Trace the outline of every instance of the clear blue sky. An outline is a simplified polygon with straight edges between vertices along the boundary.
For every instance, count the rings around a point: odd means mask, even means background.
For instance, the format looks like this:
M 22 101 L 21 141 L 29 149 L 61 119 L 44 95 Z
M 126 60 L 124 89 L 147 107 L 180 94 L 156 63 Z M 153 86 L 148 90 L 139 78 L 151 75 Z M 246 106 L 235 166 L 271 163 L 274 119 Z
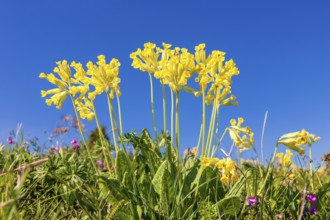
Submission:
M 43 138 L 43 131 L 52 129 L 58 122 L 61 115 L 72 113 L 71 103 L 67 101 L 61 111 L 46 105 L 40 95 L 40 89 L 50 89 L 51 85 L 44 80 L 37 78 L 40 72 L 52 72 L 56 61 L 65 59 L 85 63 L 90 60 L 95 61 L 98 54 L 104 54 L 108 60 L 114 57 L 119 59 L 122 65 L 120 71 L 122 94 L 122 109 L 124 130 L 128 131 L 145 127 L 152 131 L 149 96 L 149 83 L 147 74 L 132 68 L 129 54 L 150 41 L 160 45 L 163 41 L 193 51 L 195 45 L 205 42 L 207 51 L 218 50 L 226 51 L 228 59 L 233 58 L 240 70 L 240 76 L 233 78 L 232 90 L 239 102 L 239 108 L 230 107 L 223 109 L 221 127 L 228 125 L 230 119 L 242 116 L 255 133 L 255 147 L 259 149 L 262 126 L 265 112 L 269 111 L 265 137 L 266 157 L 270 156 L 277 138 L 285 133 L 305 129 L 322 137 L 321 141 L 314 145 L 314 157 L 317 161 L 323 153 L 330 151 L 330 93 L 329 89 L 330 77 L 330 2 L 325 0 L 311 1 L 292 0 L 288 1 L 220 1 L 194 1 L 190 0 L 162 1 L 129 0 L 103 1 L 28 1 L 6 0 L 0 2 L 0 64 L 1 68 L 0 105 L 0 140 L 4 142 L 8 136 L 8 131 L 16 128 L 17 123 L 23 122 L 25 133 Z M 192 147 L 197 144 L 201 113 L 201 100 L 188 95 L 183 95 L 181 105 L 181 139 L 182 147 Z M 97 106 L 102 122 L 110 128 L 105 100 L 99 100 Z M 162 117 L 161 106 L 161 91 L 159 85 L 156 89 L 157 94 L 156 109 L 160 121 Z M 253 152 L 246 152 L 245 156 L 252 156 Z M 93 123 L 88 125 L 88 129 L 95 127 Z M 159 129 L 163 126 L 159 122 Z

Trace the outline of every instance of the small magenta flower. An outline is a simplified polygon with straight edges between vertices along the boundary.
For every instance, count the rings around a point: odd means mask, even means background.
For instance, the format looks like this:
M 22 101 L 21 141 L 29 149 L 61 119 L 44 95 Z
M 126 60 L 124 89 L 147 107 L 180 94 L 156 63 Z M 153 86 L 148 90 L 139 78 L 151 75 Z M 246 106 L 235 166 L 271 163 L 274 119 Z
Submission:
M 257 197 L 253 196 L 252 196 L 248 198 L 247 201 L 246 205 L 249 206 L 256 206 L 258 203 Z
M 23 144 L 23 147 L 28 147 L 29 146 L 29 142 L 27 141 L 26 140 Z
M 104 163 L 100 160 L 97 160 L 96 163 L 99 167 L 100 169 L 104 169 L 105 167 Z
M 75 139 L 74 138 L 71 142 L 72 145 L 77 145 L 78 143 L 79 142 Z
M 14 144 L 14 139 L 13 141 L 12 137 L 9 137 L 7 141 L 8 141 L 8 144 Z
M 75 139 L 74 138 L 71 142 L 71 143 L 76 150 L 79 151 L 80 149 L 80 147 L 78 141 Z
M 317 202 L 317 198 L 316 198 L 315 194 L 311 193 L 309 194 L 308 194 L 306 199 L 308 200 L 306 201 L 313 203 Z
M 312 216 L 313 215 L 317 214 L 316 206 L 314 206 L 312 205 L 309 210 L 309 212 Z
M 60 149 L 60 147 L 56 146 L 58 147 L 54 147 L 54 151 L 57 153 L 59 153 Z

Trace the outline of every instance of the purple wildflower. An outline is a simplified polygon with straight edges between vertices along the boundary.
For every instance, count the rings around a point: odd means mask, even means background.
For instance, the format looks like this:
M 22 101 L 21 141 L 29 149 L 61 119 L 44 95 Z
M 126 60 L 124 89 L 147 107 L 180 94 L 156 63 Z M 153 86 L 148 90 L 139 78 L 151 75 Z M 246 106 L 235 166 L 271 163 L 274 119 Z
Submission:
M 253 196 L 252 196 L 248 198 L 247 201 L 246 205 L 249 206 L 256 206 L 258 204 L 257 197 Z
M 60 147 L 54 147 L 54 150 L 57 154 L 60 150 Z
M 306 201 L 313 203 L 317 202 L 317 198 L 316 198 L 315 194 L 311 193 L 309 194 L 308 194 L 306 199 L 308 200 Z
M 76 150 L 79 151 L 80 149 L 80 147 L 78 141 L 75 139 L 74 138 L 71 142 L 71 143 Z
M 23 147 L 28 147 L 29 146 L 29 142 L 27 141 L 26 140 L 23 144 Z
M 312 205 L 309 210 L 309 213 L 312 215 L 318 214 L 317 213 L 316 207 Z
M 99 167 L 100 169 L 104 169 L 105 167 L 104 163 L 100 160 L 97 160 L 96 163 Z
M 8 144 L 14 144 L 14 141 L 10 136 L 7 141 L 8 141 Z
M 79 142 L 75 139 L 74 138 L 71 142 L 72 145 L 77 145 L 78 143 Z

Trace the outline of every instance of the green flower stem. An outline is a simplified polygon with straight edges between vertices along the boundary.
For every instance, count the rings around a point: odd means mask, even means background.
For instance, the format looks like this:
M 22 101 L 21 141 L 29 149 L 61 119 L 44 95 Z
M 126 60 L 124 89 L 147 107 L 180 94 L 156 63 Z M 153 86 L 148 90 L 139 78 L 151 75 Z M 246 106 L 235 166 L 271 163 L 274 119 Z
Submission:
M 202 157 L 205 156 L 205 135 L 206 123 L 205 125 L 206 119 L 205 98 L 205 90 L 206 89 L 202 88 L 202 103 L 203 101 L 202 106 Z
M 91 154 L 87 145 L 86 139 L 83 131 L 79 115 L 74 101 L 74 98 L 71 94 L 70 97 L 72 102 L 76 117 L 78 125 L 79 130 L 81 135 L 86 149 L 88 154 L 88 158 L 89 157 L 94 169 L 95 169 L 96 173 L 97 171 L 97 170 L 93 160 Z
M 311 186 L 313 192 L 314 190 L 313 175 L 313 165 L 312 152 L 312 148 L 310 143 L 309 145 L 309 151 L 310 167 L 310 172 Z
M 179 129 L 179 105 L 180 93 L 179 91 L 176 95 L 176 130 L 175 128 L 176 132 L 176 147 L 178 162 L 178 166 L 180 162 L 180 155 L 179 157 L 180 151 L 180 139 L 179 139 L 180 137 L 179 132 L 180 134 Z
M 211 157 L 213 157 L 216 151 L 219 147 L 225 135 L 228 130 L 228 128 L 226 128 L 223 133 L 218 143 L 214 149 L 212 151 Z
M 170 90 L 171 92 L 171 143 L 173 147 L 174 143 L 173 145 L 174 134 L 174 97 L 172 89 Z
M 112 129 L 113 140 L 116 152 L 117 154 L 119 150 L 119 149 L 117 145 L 116 137 L 115 133 L 114 122 L 112 111 L 113 110 L 111 100 L 109 96 L 109 94 L 107 94 L 108 106 L 110 118 L 111 127 Z
M 270 173 L 272 169 L 276 154 L 278 147 L 278 143 L 277 143 L 273 153 L 272 159 L 268 166 L 268 170 L 266 176 L 262 185 L 258 192 L 258 195 L 262 192 L 263 188 L 264 188 Z
M 122 136 L 123 133 L 122 122 L 121 109 L 120 98 L 117 92 L 116 93 L 117 104 L 118 110 L 119 122 L 119 126 L 120 130 L 118 131 L 120 131 L 119 136 Z
M 240 154 L 241 154 L 239 147 L 236 147 L 237 153 L 238 167 L 241 167 L 241 158 Z
M 219 112 L 220 107 L 221 106 L 219 106 L 216 111 L 216 120 L 215 118 L 216 122 L 216 132 L 214 138 L 214 142 L 213 140 L 214 144 L 216 144 L 216 140 L 219 134 L 219 126 L 220 122 L 219 124 L 220 114 L 220 110 Z
M 117 92 L 116 93 L 117 103 L 118 113 L 119 119 L 119 123 L 120 129 L 118 133 L 121 143 L 125 153 L 127 153 L 126 149 L 124 145 L 123 136 L 122 122 L 121 109 L 120 98 Z M 114 111 L 112 111 L 112 112 L 114 116 Z M 115 122 L 117 125 L 116 119 Z M 115 116 L 114 117 L 115 119 Z
M 195 158 L 196 158 L 199 152 L 200 143 L 201 141 L 202 133 L 203 125 L 201 124 L 199 136 L 197 146 L 196 145 L 197 149 L 197 152 L 195 156 Z
M 97 126 L 101 142 L 103 155 L 104 155 L 106 165 L 109 172 L 110 172 L 111 168 L 108 161 L 105 150 L 104 151 L 105 146 L 105 142 L 104 144 L 105 138 L 102 131 L 101 126 L 99 122 L 98 118 L 94 104 L 94 102 L 92 102 L 93 106 L 93 110 L 95 114 L 95 119 Z M 110 157 L 110 161 L 112 161 L 112 156 L 110 150 L 107 148 L 105 148 L 109 151 L 108 153 Z
M 112 101 L 110 102 L 111 110 L 111 114 L 113 118 L 114 126 L 115 129 L 113 130 L 116 131 L 117 129 L 118 133 L 118 135 L 123 148 L 125 153 L 127 153 L 126 148 L 125 149 L 124 144 L 121 133 L 119 132 L 121 131 L 118 131 L 118 124 L 116 118 L 116 117 L 112 103 Z
M 154 94 L 153 83 L 152 76 L 149 72 L 150 86 L 151 102 L 152 111 L 152 115 L 154 130 L 155 136 L 157 141 L 158 138 L 158 134 L 157 132 L 156 121 L 154 107 Z
M 162 88 L 163 102 L 163 117 L 164 123 L 163 121 L 164 125 L 164 132 L 166 135 L 166 130 L 167 132 L 166 127 L 166 94 L 165 87 L 163 81 L 161 81 Z
M 209 125 L 209 129 L 208 134 L 206 147 L 207 149 L 207 154 L 208 158 L 210 156 L 210 152 L 212 143 L 212 139 L 214 138 L 212 138 L 214 135 L 214 127 L 215 123 L 216 109 L 217 95 L 214 99 L 212 112 L 210 121 Z

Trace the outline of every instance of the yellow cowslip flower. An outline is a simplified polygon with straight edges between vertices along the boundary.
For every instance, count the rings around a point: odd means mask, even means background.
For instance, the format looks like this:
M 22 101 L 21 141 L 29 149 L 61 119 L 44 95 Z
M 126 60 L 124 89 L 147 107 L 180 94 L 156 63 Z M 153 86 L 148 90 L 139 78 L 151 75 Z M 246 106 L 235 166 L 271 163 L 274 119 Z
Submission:
M 39 76 L 39 78 L 43 78 L 50 82 L 51 83 L 57 86 L 58 88 L 51 89 L 46 91 L 42 90 L 41 92 L 41 96 L 44 97 L 47 95 L 52 95 L 50 99 L 46 99 L 46 104 L 49 105 L 55 104 L 56 108 L 61 109 L 62 106 L 68 94 L 73 94 L 75 95 L 78 91 L 81 92 L 82 88 L 77 88 L 71 85 L 75 84 L 79 84 L 79 81 L 71 77 L 71 71 L 69 66 L 68 65 L 66 60 L 61 61 L 55 63 L 59 66 L 54 68 L 54 72 L 60 77 L 58 78 L 57 79 L 53 73 L 48 74 L 42 73 Z
M 230 181 L 229 177 L 225 175 L 222 175 L 220 179 L 221 182 L 224 183 L 229 183 Z
M 88 86 L 90 83 L 90 79 L 87 75 L 87 73 L 84 69 L 81 63 L 77 63 L 73 61 L 70 66 L 74 68 L 76 72 L 74 75 L 74 78 L 80 81 L 86 86 Z
M 291 159 L 293 155 L 291 151 L 290 150 L 286 150 L 286 152 L 284 156 L 282 152 L 276 154 L 276 156 L 278 159 L 278 163 L 283 166 L 288 168 L 294 163 L 291 160 Z
M 93 103 L 88 99 L 85 97 L 81 97 L 83 98 L 78 98 L 75 100 L 75 104 L 77 107 L 77 111 L 78 111 L 81 118 L 84 119 L 88 119 L 86 120 L 91 121 L 93 120 L 95 116 L 94 107 Z
M 202 165 L 203 166 L 207 166 L 216 168 L 221 172 L 221 176 L 220 181 L 224 183 L 227 183 L 231 181 L 229 180 L 236 181 L 239 179 L 239 178 L 236 172 L 236 162 L 235 162 L 229 158 L 221 159 L 216 158 L 212 158 L 202 157 L 201 161 Z
M 239 177 L 236 171 L 236 162 L 234 161 L 230 158 L 225 158 L 216 163 L 217 169 L 218 167 L 222 174 L 220 181 L 224 183 L 228 183 L 230 181 L 236 181 L 240 178 Z
M 234 171 L 236 167 L 236 163 L 229 158 L 227 158 L 225 162 L 225 167 L 223 168 L 227 171 L 225 172 L 230 172 Z
M 221 105 L 228 106 L 232 105 L 237 106 L 236 97 L 231 94 L 231 90 L 232 76 L 240 74 L 236 65 L 233 60 L 229 60 L 223 65 L 225 58 L 225 53 L 220 51 L 213 51 L 206 59 L 205 50 L 205 44 L 202 44 L 195 47 L 195 59 L 197 63 L 196 67 L 198 75 L 195 81 L 199 83 L 200 89 L 202 91 L 206 91 L 208 83 L 212 83 L 210 87 L 206 94 L 206 104 L 208 105 L 212 104 L 215 97 L 217 106 Z
M 281 153 L 277 153 L 275 156 L 277 157 L 278 161 L 278 162 L 281 166 L 283 163 L 283 152 L 279 152 Z
M 108 94 L 111 99 L 113 99 L 115 94 L 119 95 L 121 94 L 119 84 L 121 80 L 118 76 L 120 63 L 117 59 L 112 59 L 109 64 L 106 63 L 105 56 L 103 55 L 99 55 L 98 57 L 98 61 L 95 66 L 90 60 L 87 64 L 87 75 L 91 76 L 90 77 L 89 84 L 95 87 L 94 91 L 89 93 L 88 96 L 89 99 L 94 100 L 97 94 L 98 95 L 99 95 L 104 92 Z
M 133 59 L 132 66 L 135 68 L 148 73 L 151 74 L 155 73 L 158 69 L 158 61 L 161 50 L 161 49 L 155 46 L 157 45 L 150 42 L 144 44 L 144 48 L 142 51 L 139 47 L 137 51 L 136 51 L 130 54 L 130 58 Z M 165 48 L 169 48 L 171 46 L 167 44 L 163 44 Z
M 223 169 L 225 165 L 225 161 L 224 160 L 220 160 L 214 165 L 219 169 Z
M 217 158 L 211 158 L 203 157 L 201 161 L 203 166 L 213 166 L 220 160 Z
M 313 134 L 311 134 L 304 129 L 300 130 L 302 131 L 292 132 L 281 136 L 277 142 L 278 144 L 282 144 L 295 151 L 302 155 L 305 153 L 305 150 L 299 147 L 307 145 L 311 145 L 314 143 L 319 141 L 321 137 L 317 137 Z
M 133 59 L 132 66 L 137 69 L 153 74 L 155 78 L 160 80 L 162 84 L 166 84 L 172 89 L 174 93 L 179 93 L 183 89 L 194 94 L 196 97 L 200 94 L 191 88 L 187 86 L 187 81 L 196 71 L 195 58 L 193 54 L 189 53 L 186 48 L 182 48 L 176 47 L 172 50 L 170 44 L 163 43 L 163 48 L 156 47 L 156 45 L 150 42 L 145 44 L 143 50 L 139 48 L 138 50 L 130 54 L 130 58 Z
M 290 150 L 286 150 L 286 153 L 283 158 L 283 163 L 285 167 L 289 167 L 291 166 L 293 162 L 292 163 L 291 159 L 293 155 L 291 151 Z
M 248 126 L 244 127 L 242 127 L 242 122 L 243 124 L 244 120 L 243 118 L 238 118 L 237 125 L 235 119 L 231 119 L 230 123 L 232 125 L 227 128 L 231 139 L 233 140 L 236 146 L 240 148 L 240 152 L 250 149 L 250 148 L 254 143 L 254 134 Z M 239 135 L 244 134 L 241 136 Z
M 166 52 L 164 49 L 162 54 L 166 53 L 165 58 L 161 59 L 158 64 L 158 68 L 155 73 L 155 77 L 161 79 L 164 84 L 168 84 L 171 89 L 172 89 L 174 93 L 179 93 L 182 89 L 187 88 L 187 81 L 196 71 L 194 59 L 194 55 L 188 52 L 187 48 L 181 48 L 177 47 L 173 49 L 166 48 Z

